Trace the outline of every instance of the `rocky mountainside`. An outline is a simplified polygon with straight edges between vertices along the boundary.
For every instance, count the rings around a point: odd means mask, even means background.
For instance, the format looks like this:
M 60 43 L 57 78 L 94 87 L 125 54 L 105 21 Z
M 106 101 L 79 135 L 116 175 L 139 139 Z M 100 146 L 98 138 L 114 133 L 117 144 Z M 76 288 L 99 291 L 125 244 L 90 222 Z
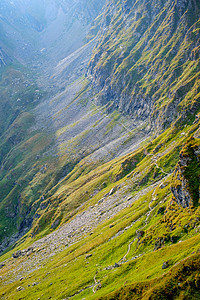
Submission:
M 199 30 L 199 18 L 200 6 L 199 2 L 194 0 L 182 1 L 176 1 L 172 0 L 166 1 L 133 1 L 108 1 L 104 17 L 104 21 L 101 26 L 100 39 L 94 51 L 93 56 L 90 62 L 89 71 L 95 84 L 98 88 L 99 94 L 99 103 L 108 104 L 110 110 L 117 108 L 121 111 L 130 114 L 136 120 L 147 120 L 155 130 L 161 131 L 166 128 L 174 121 L 180 122 L 195 115 L 199 108 L 199 44 L 200 39 Z
M 0 203 L 0 294 L 2 299 L 190 299 L 199 299 L 200 231 L 200 117 L 199 88 L 200 6 L 197 0 L 140 1 L 128 0 L 87 1 L 83 0 L 27 0 L 5 1 L 0 2 Z

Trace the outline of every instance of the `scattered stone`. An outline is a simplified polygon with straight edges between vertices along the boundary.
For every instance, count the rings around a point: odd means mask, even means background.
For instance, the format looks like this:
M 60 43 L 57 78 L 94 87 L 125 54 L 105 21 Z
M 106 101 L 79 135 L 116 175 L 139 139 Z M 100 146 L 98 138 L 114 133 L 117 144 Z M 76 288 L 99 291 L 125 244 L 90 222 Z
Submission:
M 20 280 L 21 281 L 25 278 L 21 277 Z
M 136 232 L 138 240 L 139 239 L 142 237 L 143 237 L 144 233 L 145 232 L 141 230 Z
M 117 263 L 115 263 L 114 266 L 114 268 L 117 268 L 121 266 Z
M 20 285 L 18 288 L 17 286 L 17 291 L 21 291 L 23 289 Z
M 100 288 L 101 290 L 102 285 L 101 287 L 101 284 L 98 284 L 96 288 L 96 290 L 97 292 Z
M 12 254 L 12 257 L 16 259 L 17 258 L 19 258 L 22 254 L 22 252 L 23 251 L 20 250 L 16 251 L 16 252 Z
M 26 250 L 26 255 L 29 256 L 34 252 L 34 248 L 31 247 Z
M 104 198 L 103 198 L 99 200 L 98 203 L 99 204 L 101 204 L 104 200 Z
M 115 226 L 113 224 L 109 226 L 109 228 L 113 228 Z
M 34 282 L 32 285 L 33 286 L 35 286 L 39 283 Z
M 115 193 L 117 189 L 117 187 L 115 187 L 111 189 L 109 193 L 109 196 Z
M 92 254 L 88 254 L 87 256 L 86 254 L 86 259 L 90 258 L 91 256 L 92 258 Z
M 166 269 L 170 266 L 169 265 L 168 261 L 164 262 L 163 261 L 162 269 Z
M 27 254 L 27 256 L 30 256 L 32 253 L 32 251 L 28 251 Z
M 200 232 L 200 227 L 199 225 L 196 229 L 196 233 Z
M 6 265 L 4 263 L 0 263 L 0 269 L 4 267 Z

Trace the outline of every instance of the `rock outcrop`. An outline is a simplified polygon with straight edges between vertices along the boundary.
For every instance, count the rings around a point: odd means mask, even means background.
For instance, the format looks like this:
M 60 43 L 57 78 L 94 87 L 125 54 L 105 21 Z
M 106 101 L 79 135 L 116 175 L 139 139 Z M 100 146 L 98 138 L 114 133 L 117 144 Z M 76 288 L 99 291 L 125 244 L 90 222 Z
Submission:
M 101 28 L 99 33 L 100 37 L 89 66 L 89 73 L 98 91 L 98 95 L 97 99 L 100 104 L 107 105 L 109 111 L 117 109 L 132 116 L 133 120 L 137 123 L 146 121 L 151 123 L 151 127 L 160 132 L 163 128 L 167 128 L 171 123 L 177 120 L 180 122 L 184 120 L 198 109 L 198 103 L 199 99 L 195 90 L 198 80 L 197 72 L 194 77 L 190 72 L 186 72 L 187 66 L 197 65 L 199 60 L 198 56 L 200 44 L 199 24 L 200 6 L 198 2 L 193 0 L 184 1 L 186 0 L 175 1 L 169 0 L 164 2 L 159 0 L 152 2 L 148 0 L 141 0 L 137 1 L 131 0 L 121 0 L 116 3 L 109 1 L 107 7 Z
M 175 201 L 180 205 L 184 207 L 195 206 L 199 205 L 199 190 L 200 174 L 199 170 L 200 164 L 200 146 L 196 142 L 194 138 L 192 138 L 185 144 L 180 154 L 180 158 L 173 176 L 171 191 L 172 191 Z

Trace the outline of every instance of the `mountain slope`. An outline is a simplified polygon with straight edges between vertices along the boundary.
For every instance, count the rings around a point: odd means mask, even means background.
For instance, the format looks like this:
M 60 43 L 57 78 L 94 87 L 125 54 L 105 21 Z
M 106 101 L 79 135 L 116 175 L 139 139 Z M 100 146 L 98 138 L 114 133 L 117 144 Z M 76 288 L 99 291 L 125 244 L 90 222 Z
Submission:
M 1 251 L 11 244 L 28 230 L 32 223 L 35 210 L 31 205 L 37 200 L 42 197 L 47 187 L 50 188 L 63 176 L 63 162 L 56 167 L 57 158 L 54 154 L 57 152 L 55 144 L 55 130 L 43 130 L 43 123 L 41 110 L 39 105 L 45 102 L 47 105 L 57 93 L 60 94 L 64 84 L 67 85 L 66 78 L 62 85 L 59 79 L 56 87 L 50 78 L 52 70 L 57 58 L 54 58 L 54 62 L 51 61 L 51 54 L 42 55 L 40 52 L 41 42 L 41 35 L 46 38 L 48 37 L 47 29 L 53 25 L 55 19 L 59 19 L 56 11 L 52 11 L 53 16 L 44 9 L 50 8 L 44 4 L 47 2 L 40 2 L 42 7 L 40 11 L 36 11 L 31 7 L 27 1 L 23 1 L 12 3 L 2 1 L 0 6 L 1 14 L 1 22 L 2 28 L 1 35 L 4 49 L 8 49 L 9 57 L 2 49 L 4 63 L 0 70 L 1 72 L 1 91 L 0 113 L 1 117 L 0 128 L 1 139 L 0 142 L 0 160 L 1 166 L 0 175 L 1 197 L 0 205 L 1 217 L 0 223 Z M 94 0 L 94 5 L 91 4 L 91 9 L 81 10 L 77 16 L 72 15 L 67 21 L 72 23 L 81 15 L 86 18 L 79 23 L 79 27 L 84 22 L 85 26 L 81 31 L 82 37 L 77 36 L 77 43 L 73 42 L 73 46 L 78 52 L 76 56 L 81 60 L 82 66 L 78 65 L 77 75 L 75 70 L 70 74 L 76 79 L 82 76 L 84 67 L 89 58 L 87 58 L 91 50 L 92 44 L 90 44 L 81 50 L 76 49 L 84 43 L 83 40 L 87 34 L 87 29 L 92 13 L 95 17 L 95 9 L 100 9 L 103 3 L 96 5 Z M 44 10 L 48 23 L 43 31 L 36 29 L 27 16 L 27 8 L 35 17 L 39 18 L 39 12 Z M 65 2 L 65 10 L 69 7 L 69 13 L 74 8 L 74 14 L 78 9 L 78 3 Z M 63 48 L 59 55 L 63 55 L 70 52 L 70 46 L 66 49 Z M 62 30 L 66 30 L 66 23 L 65 19 L 61 18 Z M 45 120 L 51 122 L 51 118 L 45 108 Z M 78 90 L 83 87 L 81 82 L 73 93 L 74 96 Z M 33 51 L 29 51 L 24 44 L 30 43 Z M 54 43 L 58 37 L 56 33 L 51 35 Z M 37 1 L 33 3 L 35 10 L 38 6 Z M 50 148 L 52 148 L 53 155 L 49 155 Z M 85 53 L 84 62 L 80 59 Z M 38 80 L 38 72 L 40 75 L 43 70 L 43 73 Z M 60 4 L 53 3 L 57 5 L 59 10 Z M 15 10 L 15 18 L 12 17 Z M 56 45 L 53 51 L 57 51 Z M 49 179 L 53 180 L 50 185 Z M 32 64 L 27 66 L 27 62 Z M 69 27 L 68 35 L 71 30 Z
M 99 103 L 107 104 L 131 115 L 135 121 L 140 120 L 146 120 L 159 132 L 167 127 L 176 120 L 180 122 L 188 118 L 192 118 L 199 108 L 199 37 L 199 2 L 194 0 L 182 1 L 157 1 L 153 1 L 110 1 L 107 6 L 101 31 L 100 39 L 95 49 L 90 63 L 89 70 L 93 80 L 99 91 Z
M 77 41 L 64 51 L 58 52 L 55 62 L 63 56 L 54 69 L 49 66 L 46 59 L 57 51 L 57 34 L 54 40 L 55 49 L 44 30 L 38 34 L 47 43 L 43 58 L 39 58 L 38 65 L 45 66 L 45 74 L 39 77 L 36 73 L 33 89 L 23 90 L 23 80 L 20 89 L 22 99 L 31 99 L 22 105 L 19 115 L 9 123 L 2 122 L 1 148 L 1 200 L 0 207 L 2 219 L 1 226 L 2 250 L 13 244 L 0 258 L 0 292 L 2 299 L 118 299 L 198 299 L 199 289 L 200 207 L 199 203 L 200 183 L 200 133 L 199 74 L 199 2 L 191 0 L 172 1 L 108 0 L 102 13 L 89 25 L 88 18 L 98 15 L 92 12 L 100 3 L 87 4 L 83 1 L 61 1 L 56 4 L 67 15 L 67 9 L 77 8 L 78 19 L 84 14 L 82 21 L 89 30 L 84 30 L 85 42 L 83 46 L 77 34 Z M 55 24 L 63 23 L 63 14 L 59 18 L 56 10 Z M 4 73 L 2 84 L 3 91 L 8 79 Z M 38 16 L 28 1 L 28 8 L 34 16 Z M 10 93 L 9 103 L 17 99 Z M 41 1 L 41 13 L 46 2 Z M 43 23 L 47 33 L 49 27 Z M 63 59 L 65 53 L 69 55 Z

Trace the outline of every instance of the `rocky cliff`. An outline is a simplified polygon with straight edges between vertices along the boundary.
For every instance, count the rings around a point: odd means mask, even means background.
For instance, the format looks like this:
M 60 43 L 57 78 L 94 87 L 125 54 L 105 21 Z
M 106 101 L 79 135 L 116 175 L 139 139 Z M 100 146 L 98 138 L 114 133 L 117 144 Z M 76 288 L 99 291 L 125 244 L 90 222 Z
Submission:
M 99 41 L 94 51 L 89 67 L 89 72 L 95 85 L 98 90 L 98 101 L 102 104 L 107 104 L 112 110 L 116 108 L 123 112 L 130 114 L 135 121 L 140 120 L 145 120 L 149 122 L 153 128 L 159 131 L 169 126 L 172 122 L 184 120 L 191 117 L 199 108 L 199 48 L 200 44 L 199 25 L 199 18 L 200 6 L 198 1 L 192 0 L 175 1 L 170 0 L 166 1 L 124 1 L 107 1 L 107 5 L 99 34 L 100 36 Z
M 176 168 L 173 178 L 172 188 L 172 192 L 178 204 L 184 207 L 194 206 L 198 206 L 199 202 L 199 189 L 200 175 L 199 170 L 200 164 L 199 166 L 200 160 L 200 149 L 198 143 L 198 139 L 197 141 L 192 137 L 184 146 L 180 154 L 180 159 Z

